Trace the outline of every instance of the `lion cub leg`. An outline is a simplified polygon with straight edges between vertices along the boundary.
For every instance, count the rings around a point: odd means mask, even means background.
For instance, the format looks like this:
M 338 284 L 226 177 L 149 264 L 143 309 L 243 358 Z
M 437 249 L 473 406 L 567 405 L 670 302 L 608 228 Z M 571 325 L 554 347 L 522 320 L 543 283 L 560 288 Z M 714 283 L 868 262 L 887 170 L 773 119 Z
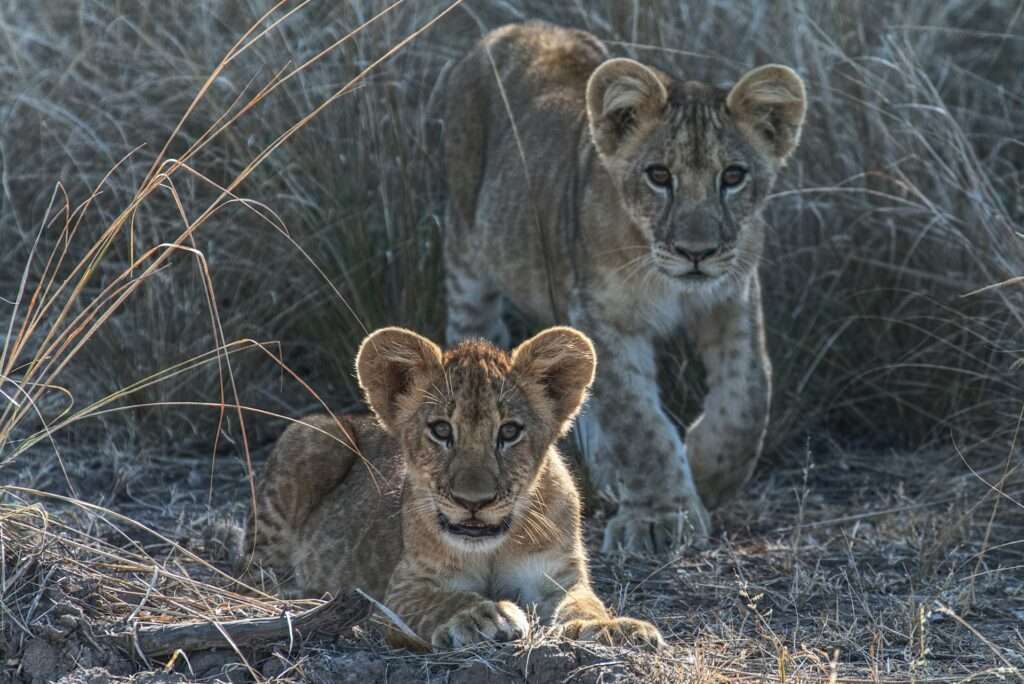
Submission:
M 565 529 L 566 535 L 552 539 L 557 547 L 546 550 L 536 549 L 522 565 L 530 571 L 519 575 L 522 593 L 541 596 L 537 606 L 537 614 L 549 620 L 558 633 L 575 640 L 596 642 L 608 645 L 631 645 L 658 649 L 664 642 L 658 629 L 650 622 L 624 617 L 613 617 L 593 590 L 589 578 L 587 553 L 582 538 L 579 495 L 569 470 L 559 460 L 553 462 L 539 488 L 539 500 L 544 502 L 540 508 L 555 529 Z
M 768 423 L 771 391 L 771 367 L 765 343 L 759 281 L 755 274 L 745 297 L 724 303 L 699 323 L 697 338 L 698 349 L 707 373 L 709 390 L 702 415 L 687 429 L 688 452 L 698 490 L 708 507 L 717 507 L 733 496 L 749 479 L 760 455 Z
M 587 568 L 588 562 L 578 526 L 570 537 L 574 540 L 567 550 L 561 567 L 544 566 L 543 575 L 533 580 L 543 586 L 541 593 L 542 597 L 537 606 L 537 613 L 543 617 L 549 616 L 550 622 L 558 634 L 577 641 L 589 641 L 611 646 L 624 646 L 629 645 L 652 649 L 657 649 L 664 645 L 664 641 L 658 629 L 651 622 L 625 617 L 613 617 L 591 587 Z M 573 502 L 570 508 L 577 513 L 571 520 L 578 521 L 578 503 Z M 570 476 L 566 473 L 563 479 L 572 487 Z
M 632 618 L 611 616 L 591 588 L 588 581 L 583 580 L 579 582 L 568 591 L 562 599 L 555 612 L 554 622 L 563 636 L 574 640 L 595 642 L 610 646 L 631 645 L 655 649 L 664 645 L 664 641 L 658 629 L 652 623 Z
M 491 600 L 474 591 L 461 591 L 448 586 L 442 578 L 451 571 L 440 564 L 427 564 L 406 558 L 401 561 L 393 574 L 385 603 L 405 619 L 415 633 L 430 637 L 431 646 L 435 649 L 455 649 L 484 641 L 512 641 L 525 637 L 529 632 L 529 621 L 523 610 L 513 602 L 506 600 Z M 389 639 L 394 646 L 409 646 L 393 629 L 389 634 Z
M 328 494 L 347 476 L 359 454 L 352 431 L 344 419 L 323 415 L 312 415 L 290 425 L 278 440 L 259 478 L 257 485 L 255 507 L 248 516 L 243 550 L 248 556 L 242 561 L 248 564 L 254 561 L 259 567 L 272 569 L 279 579 L 299 579 L 293 589 L 301 588 L 302 565 L 298 551 L 302 540 L 302 525 Z M 250 575 L 256 574 L 251 566 L 243 569 Z
M 591 335 L 602 361 L 592 391 L 590 407 L 578 424 L 588 476 L 597 489 L 609 492 L 618 499 L 618 512 L 608 520 L 601 552 L 608 553 L 621 548 L 627 551 L 644 553 L 669 551 L 684 542 L 703 543 L 710 533 L 710 517 L 699 495 L 679 432 L 664 410 L 660 398 L 653 340 L 644 335 L 629 335 L 604 322 L 600 310 L 595 313 L 579 307 L 573 313 L 573 323 Z

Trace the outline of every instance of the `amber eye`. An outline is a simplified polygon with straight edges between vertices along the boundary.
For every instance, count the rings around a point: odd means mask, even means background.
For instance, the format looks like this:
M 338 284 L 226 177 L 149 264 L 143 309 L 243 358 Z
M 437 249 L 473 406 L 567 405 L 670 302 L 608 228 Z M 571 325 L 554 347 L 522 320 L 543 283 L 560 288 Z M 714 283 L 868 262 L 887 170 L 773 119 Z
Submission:
M 511 422 L 506 422 L 499 429 L 499 438 L 498 440 L 500 445 L 508 445 L 516 441 L 520 436 L 523 430 L 523 426 L 517 423 Z
M 428 426 L 431 436 L 437 441 L 443 443 L 448 443 L 451 441 L 453 434 L 453 430 L 452 426 L 448 421 L 439 420 L 429 424 Z
M 738 186 L 743 183 L 747 175 L 747 169 L 736 165 L 732 165 L 725 168 L 721 175 L 721 186 L 727 188 L 733 188 Z
M 667 188 L 671 186 L 672 182 L 672 173 L 668 168 L 662 165 L 651 165 L 646 168 L 646 174 L 650 182 L 657 187 Z

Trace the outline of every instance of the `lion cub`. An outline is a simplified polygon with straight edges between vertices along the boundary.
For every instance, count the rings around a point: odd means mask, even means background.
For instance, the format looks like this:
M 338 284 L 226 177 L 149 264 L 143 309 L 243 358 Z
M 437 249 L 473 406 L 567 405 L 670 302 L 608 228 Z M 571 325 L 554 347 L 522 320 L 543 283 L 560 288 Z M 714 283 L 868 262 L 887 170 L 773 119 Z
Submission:
M 771 365 L 766 346 L 758 265 L 768 231 L 761 213 L 779 173 L 798 145 L 807 107 L 805 87 L 797 73 L 782 65 L 764 65 L 745 73 L 732 88 L 720 88 L 613 55 L 593 34 L 537 22 L 501 27 L 488 34 L 449 71 L 445 128 L 448 193 L 445 244 L 449 342 L 480 335 L 501 342 L 510 336 L 501 312 L 506 302 L 535 324 L 569 323 L 590 335 L 602 358 L 589 409 L 577 432 L 589 482 L 618 505 L 605 530 L 604 551 L 659 552 L 707 539 L 712 527 L 708 511 L 734 496 L 749 478 L 761 452 L 771 404 Z M 689 338 L 709 385 L 701 416 L 686 429 L 686 444 L 662 401 L 658 354 L 662 341 Z
M 554 444 L 568 430 L 593 380 L 596 361 L 594 347 L 586 336 L 570 328 L 556 327 L 543 332 L 508 353 L 482 341 L 466 341 L 447 351 L 415 333 L 397 328 L 381 329 L 364 340 L 356 359 L 358 378 L 374 416 L 311 416 L 287 429 L 273 451 L 258 486 L 256 504 L 247 524 L 246 547 L 257 561 L 292 579 L 299 590 L 314 594 L 359 588 L 380 599 L 435 649 L 456 648 L 486 640 L 514 640 L 528 635 L 526 609 L 553 623 L 570 638 L 660 647 L 663 638 L 652 624 L 628 618 L 612 618 L 590 585 L 581 531 L 579 494 Z M 405 643 L 394 629 L 389 635 L 393 643 Z

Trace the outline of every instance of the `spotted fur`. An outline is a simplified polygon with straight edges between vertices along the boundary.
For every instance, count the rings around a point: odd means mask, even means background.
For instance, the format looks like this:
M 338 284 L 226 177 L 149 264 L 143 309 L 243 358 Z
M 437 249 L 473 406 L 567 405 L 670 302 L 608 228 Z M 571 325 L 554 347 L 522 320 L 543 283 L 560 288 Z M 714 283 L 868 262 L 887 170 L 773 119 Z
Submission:
M 610 59 L 607 49 L 591 34 L 534 22 L 494 30 L 452 69 L 448 80 L 446 147 L 449 193 L 445 243 L 449 342 L 476 335 L 507 341 L 501 308 L 509 303 L 539 325 L 567 322 L 590 335 L 603 359 L 588 413 L 579 423 L 588 479 L 619 504 L 605 532 L 604 549 L 661 550 L 705 538 L 711 529 L 707 508 L 721 504 L 747 481 L 761 450 L 770 404 L 770 362 L 766 351 L 757 267 L 764 245 L 764 226 L 759 213 L 784 162 L 797 146 L 806 106 L 803 82 L 787 67 L 771 65 L 752 70 L 730 90 L 681 79 L 629 59 Z M 693 339 L 711 386 L 702 417 L 688 427 L 686 446 L 661 403 L 654 354 L 658 340 L 685 334 Z M 726 185 L 726 171 L 742 168 L 742 184 Z

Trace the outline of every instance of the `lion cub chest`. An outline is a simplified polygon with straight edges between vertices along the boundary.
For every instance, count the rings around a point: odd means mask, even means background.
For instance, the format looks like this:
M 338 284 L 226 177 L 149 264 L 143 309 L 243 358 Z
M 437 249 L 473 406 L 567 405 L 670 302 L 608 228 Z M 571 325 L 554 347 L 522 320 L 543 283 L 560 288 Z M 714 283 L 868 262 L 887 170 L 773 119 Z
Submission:
M 541 619 L 547 619 L 563 592 L 563 587 L 571 586 L 576 582 L 578 573 L 572 571 L 573 565 L 563 552 L 548 551 L 534 554 L 498 554 L 490 556 L 466 557 L 460 567 L 448 578 L 447 585 L 452 591 L 465 591 L 477 593 L 491 600 L 509 600 L 526 609 L 535 607 Z

